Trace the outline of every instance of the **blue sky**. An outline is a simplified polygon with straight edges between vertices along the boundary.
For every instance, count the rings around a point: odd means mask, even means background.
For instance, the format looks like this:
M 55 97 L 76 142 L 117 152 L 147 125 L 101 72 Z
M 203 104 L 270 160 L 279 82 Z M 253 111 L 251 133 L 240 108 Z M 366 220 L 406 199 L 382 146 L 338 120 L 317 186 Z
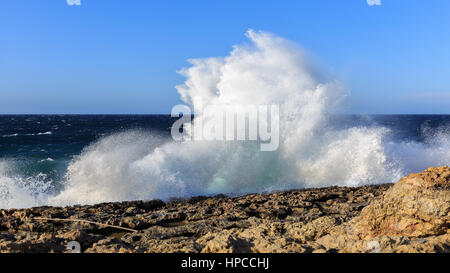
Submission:
M 351 92 L 345 111 L 351 113 L 393 113 L 450 114 L 450 0 L 381 0 L 381 6 L 369 6 L 365 0 L 303 0 L 281 1 L 248 0 L 242 1 L 182 0 L 178 1 L 106 0 L 81 0 L 81 6 L 68 6 L 65 0 L 1 0 L 0 13 L 0 114 L 40 113 L 119 114 L 169 113 L 173 105 L 181 102 L 174 86 L 183 82 L 183 77 L 175 72 L 188 64 L 186 59 L 227 55 L 233 45 L 245 42 L 244 32 L 249 28 L 271 32 L 296 42 L 309 51 L 325 70 L 345 84 Z

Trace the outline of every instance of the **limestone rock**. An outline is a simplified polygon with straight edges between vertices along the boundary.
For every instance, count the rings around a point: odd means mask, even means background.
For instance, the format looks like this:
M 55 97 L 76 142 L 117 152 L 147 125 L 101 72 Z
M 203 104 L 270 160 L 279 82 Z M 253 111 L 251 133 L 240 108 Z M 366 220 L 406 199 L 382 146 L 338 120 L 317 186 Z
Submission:
M 379 252 L 425 252 L 448 251 L 449 245 L 450 209 L 450 167 L 440 167 L 438 168 L 430 168 L 421 173 L 415 173 L 403 178 L 390 189 L 363 209 L 360 216 L 356 217 L 347 223 L 334 229 L 331 234 L 317 241 L 330 249 L 338 249 L 345 252 L 373 252 L 373 245 L 378 244 Z
M 296 190 L 231 197 L 221 195 L 213 197 L 196 197 L 186 200 L 172 200 L 166 203 L 159 200 L 116 202 L 60 208 L 56 207 L 39 207 L 27 209 L 16 209 L 0 210 L 0 252 L 68 252 L 66 247 L 69 241 L 79 241 L 82 252 L 123 252 L 162 253 L 181 252 L 185 253 L 212 252 L 302 253 L 351 252 L 450 252 L 449 212 L 450 208 L 450 198 L 449 185 L 450 167 L 438 167 L 402 178 L 397 184 L 373 185 L 352 188 L 346 187 L 334 187 Z M 38 220 L 40 218 L 60 218 L 66 221 Z M 83 219 L 94 223 L 74 221 L 70 219 Z M 109 227 L 95 223 L 109 224 Z

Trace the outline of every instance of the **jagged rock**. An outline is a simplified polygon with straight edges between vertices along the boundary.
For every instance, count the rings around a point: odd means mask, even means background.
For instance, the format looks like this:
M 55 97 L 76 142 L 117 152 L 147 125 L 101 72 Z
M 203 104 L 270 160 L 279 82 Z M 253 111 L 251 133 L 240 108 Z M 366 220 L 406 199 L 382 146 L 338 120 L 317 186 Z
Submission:
M 368 252 L 373 251 L 372 245 L 377 245 L 378 251 L 383 252 L 425 252 L 448 251 L 450 244 L 449 236 L 450 218 L 450 167 L 440 167 L 438 168 L 430 168 L 421 173 L 411 174 L 404 178 L 362 210 L 361 215 L 338 227 L 325 237 L 317 241 L 329 249 L 333 248 L 346 252 Z
M 412 174 L 402 179 L 381 197 L 362 210 L 361 218 L 356 227 L 359 232 L 367 236 L 372 237 L 379 235 L 399 235 L 420 237 L 446 234 L 450 224 L 450 168 L 442 167 L 440 168 L 430 168 L 421 173 Z
M 203 237 L 196 241 L 196 243 L 205 245 L 200 252 L 204 253 L 247 253 L 251 252 L 251 244 L 247 241 L 239 237 L 232 235 L 232 231 L 227 230 L 217 233 L 209 233 Z
M 293 227 L 295 226 L 286 226 L 287 233 L 293 238 L 299 239 L 303 241 L 314 241 L 323 236 L 329 233 L 335 226 L 340 224 L 340 220 L 334 217 L 328 216 L 324 216 L 310 222 L 298 228 Z
M 222 195 L 211 197 L 196 197 L 186 200 L 173 200 L 167 203 L 158 200 L 103 203 L 91 206 L 86 205 L 61 208 L 51 207 L 0 210 L 0 252 L 67 252 L 67 242 L 78 241 L 83 252 L 155 252 L 159 253 L 174 252 L 257 252 L 261 253 L 302 252 L 450 252 L 449 211 L 450 202 L 449 183 L 450 171 L 448 167 L 438 167 L 403 178 L 396 184 L 374 185 L 353 188 L 345 187 L 334 187 L 285 191 L 268 194 L 251 194 L 232 198 Z M 56 221 L 40 220 L 36 217 L 65 219 L 68 221 Z M 71 221 L 70 219 L 87 220 L 94 223 Z M 95 223 L 109 224 L 116 227 L 109 227 Z

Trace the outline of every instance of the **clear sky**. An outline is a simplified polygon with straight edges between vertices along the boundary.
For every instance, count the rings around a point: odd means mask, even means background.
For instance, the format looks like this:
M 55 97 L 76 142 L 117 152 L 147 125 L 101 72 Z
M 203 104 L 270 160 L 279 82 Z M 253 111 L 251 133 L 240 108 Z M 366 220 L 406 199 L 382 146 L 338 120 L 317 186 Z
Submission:
M 291 1 L 239 0 L 176 0 L 81 0 L 81 6 L 69 6 L 65 0 L 0 0 L 0 114 L 41 113 L 89 113 L 122 114 L 169 113 L 173 105 L 181 102 L 174 86 L 183 82 L 183 77 L 175 72 L 188 64 L 186 59 L 227 55 L 233 45 L 245 41 L 244 33 L 249 28 L 271 32 L 298 43 L 308 50 L 317 61 L 352 91 L 347 104 L 347 111 L 353 113 L 397 113 L 450 114 L 450 0 L 381 0 L 381 5 L 368 5 L 366 0 L 295 0 Z

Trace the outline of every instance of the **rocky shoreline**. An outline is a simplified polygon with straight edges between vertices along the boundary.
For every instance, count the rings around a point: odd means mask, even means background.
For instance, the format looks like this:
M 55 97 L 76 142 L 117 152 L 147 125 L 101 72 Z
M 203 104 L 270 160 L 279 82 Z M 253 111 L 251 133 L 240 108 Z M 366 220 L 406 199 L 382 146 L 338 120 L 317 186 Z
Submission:
M 422 173 L 408 175 L 395 184 L 373 185 L 354 188 L 336 187 L 296 190 L 267 194 L 254 194 L 238 197 L 197 197 L 186 200 L 171 201 L 166 203 L 159 200 L 126 202 L 66 207 L 41 207 L 26 209 L 0 210 L 0 252 L 26 253 L 31 252 L 72 252 L 66 247 L 70 241 L 80 242 L 82 252 L 110 253 L 115 252 L 145 252 L 149 253 L 176 252 L 191 253 L 256 252 L 260 253 L 287 252 L 305 253 L 348 252 L 450 252 L 450 167 L 428 168 Z

